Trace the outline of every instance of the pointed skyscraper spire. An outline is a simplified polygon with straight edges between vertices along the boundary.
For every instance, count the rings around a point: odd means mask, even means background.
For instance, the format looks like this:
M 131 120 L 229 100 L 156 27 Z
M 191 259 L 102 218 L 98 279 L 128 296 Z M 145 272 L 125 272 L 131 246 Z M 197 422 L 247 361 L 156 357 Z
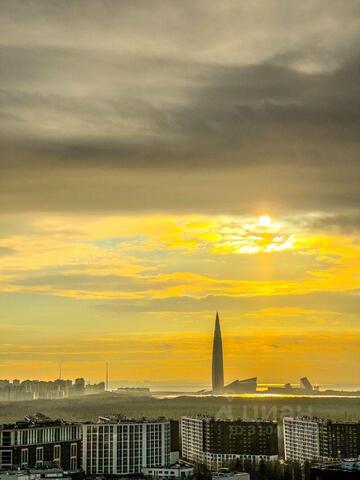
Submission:
M 212 366 L 212 387 L 213 393 L 217 394 L 221 394 L 223 392 L 224 384 L 223 359 L 222 341 L 221 332 L 220 321 L 218 312 L 216 312 L 215 328 L 214 333 L 213 343 Z

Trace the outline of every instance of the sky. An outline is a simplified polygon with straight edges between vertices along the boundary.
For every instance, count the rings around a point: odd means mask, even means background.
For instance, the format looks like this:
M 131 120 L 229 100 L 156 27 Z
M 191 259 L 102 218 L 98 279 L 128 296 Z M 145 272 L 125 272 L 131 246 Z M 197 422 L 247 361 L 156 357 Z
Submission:
M 83 376 L 90 381 L 103 379 L 109 361 L 111 378 L 131 383 L 191 383 L 208 386 L 211 376 L 211 343 L 216 310 L 220 312 L 224 345 L 225 381 L 257 375 L 260 383 L 296 382 L 305 374 L 318 385 L 360 385 L 360 6 L 360 1 L 310 0 L 197 1 L 109 0 L 1 0 L 0 25 L 0 378 L 57 378 L 60 362 L 64 378 Z

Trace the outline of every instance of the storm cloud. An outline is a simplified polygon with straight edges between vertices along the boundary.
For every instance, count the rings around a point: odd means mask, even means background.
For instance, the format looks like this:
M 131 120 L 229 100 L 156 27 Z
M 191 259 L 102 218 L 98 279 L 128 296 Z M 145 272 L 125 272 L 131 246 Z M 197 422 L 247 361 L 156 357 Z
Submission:
M 155 211 L 241 213 L 267 207 L 280 210 L 325 211 L 356 209 L 359 203 L 360 51 L 359 47 L 360 1 L 350 0 L 340 7 L 338 2 L 309 1 L 298 4 L 283 1 L 219 2 L 79 1 L 38 2 L 13 0 L 2 2 L 0 45 L 1 74 L 0 79 L 0 202 L 6 211 L 117 211 L 132 212 Z

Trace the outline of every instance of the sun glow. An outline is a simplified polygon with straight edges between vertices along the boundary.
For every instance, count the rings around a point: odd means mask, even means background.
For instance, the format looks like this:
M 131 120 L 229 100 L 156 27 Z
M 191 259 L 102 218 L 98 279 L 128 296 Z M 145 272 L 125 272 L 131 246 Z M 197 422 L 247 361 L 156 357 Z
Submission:
M 272 220 L 270 216 L 266 215 L 261 215 L 258 220 L 258 224 L 263 227 L 270 227 L 272 223 Z

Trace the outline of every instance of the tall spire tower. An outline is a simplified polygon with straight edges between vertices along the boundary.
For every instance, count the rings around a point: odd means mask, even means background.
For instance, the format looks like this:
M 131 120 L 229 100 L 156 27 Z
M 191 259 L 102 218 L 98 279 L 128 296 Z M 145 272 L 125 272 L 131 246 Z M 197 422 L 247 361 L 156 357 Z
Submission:
M 216 315 L 214 335 L 213 342 L 212 367 L 212 387 L 213 393 L 217 394 L 221 394 L 223 392 L 224 384 L 223 358 L 222 341 L 220 323 L 219 315 L 217 311 Z

